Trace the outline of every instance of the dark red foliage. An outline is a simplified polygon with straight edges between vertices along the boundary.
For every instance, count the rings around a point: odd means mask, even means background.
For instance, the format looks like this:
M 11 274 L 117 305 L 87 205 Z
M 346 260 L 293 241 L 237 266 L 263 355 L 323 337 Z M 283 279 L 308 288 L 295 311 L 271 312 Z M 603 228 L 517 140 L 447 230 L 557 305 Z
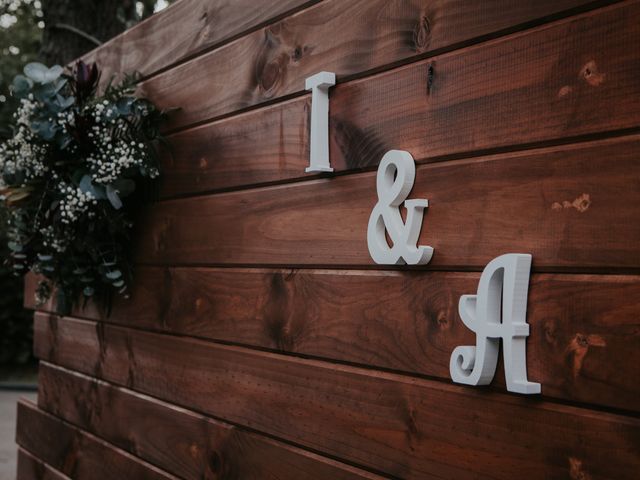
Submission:
M 95 63 L 87 64 L 81 60 L 76 63 L 74 76 L 73 77 L 73 83 L 74 93 L 79 103 L 84 103 L 85 100 L 93 95 L 97 88 L 100 76 L 100 73 Z

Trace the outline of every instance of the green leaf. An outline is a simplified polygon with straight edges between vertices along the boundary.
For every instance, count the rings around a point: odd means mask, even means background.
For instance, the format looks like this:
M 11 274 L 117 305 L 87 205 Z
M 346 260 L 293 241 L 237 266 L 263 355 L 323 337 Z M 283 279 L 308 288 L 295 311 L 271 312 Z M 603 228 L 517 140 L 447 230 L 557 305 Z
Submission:
M 116 102 L 116 106 L 118 111 L 121 115 L 129 115 L 131 112 L 131 107 L 136 101 L 135 97 L 122 97 Z
M 31 130 L 43 139 L 47 141 L 52 140 L 56 133 L 56 128 L 54 123 L 47 120 L 37 120 L 31 123 Z
M 95 290 L 94 288 L 90 286 L 86 286 L 83 290 L 83 295 L 87 297 L 90 297 L 94 295 L 95 294 Z
M 12 91 L 19 99 L 25 96 L 33 86 L 33 82 L 25 76 L 21 75 L 17 75 L 13 80 L 12 87 Z
M 11 250 L 14 252 L 20 252 L 23 250 L 23 246 L 21 244 L 12 241 L 7 244 L 10 250 Z
M 108 272 L 104 275 L 110 280 L 116 280 L 122 277 L 122 272 L 119 270 L 114 270 L 112 271 Z
M 66 98 L 59 94 L 57 94 L 54 103 L 57 106 L 62 110 L 65 110 L 71 106 L 75 103 L 75 97 L 71 96 Z
M 38 62 L 30 62 L 24 68 L 24 74 L 32 80 L 37 83 L 43 84 L 55 81 L 63 72 L 63 68 L 58 65 L 49 68 Z
M 48 83 L 34 87 L 33 92 L 35 98 L 41 102 L 46 103 L 50 102 L 56 95 L 55 85 Z M 50 107 L 52 105 L 47 105 Z
M 67 134 L 66 134 L 58 138 L 58 144 L 61 150 L 63 150 L 67 148 L 71 143 L 73 141 L 73 137 Z
M 110 185 L 109 184 L 106 188 L 106 193 L 107 197 L 114 209 L 119 210 L 123 205 L 121 200 L 119 196 L 118 195 L 118 191 L 115 189 Z
M 91 176 L 87 174 L 85 174 L 80 181 L 79 187 L 82 191 L 86 193 L 88 192 L 93 195 L 97 199 L 105 199 L 106 195 L 104 187 L 99 185 L 95 185 L 92 183 Z
M 67 85 L 68 82 L 66 78 L 58 78 L 55 82 L 55 92 L 58 93 L 59 93 L 62 88 Z

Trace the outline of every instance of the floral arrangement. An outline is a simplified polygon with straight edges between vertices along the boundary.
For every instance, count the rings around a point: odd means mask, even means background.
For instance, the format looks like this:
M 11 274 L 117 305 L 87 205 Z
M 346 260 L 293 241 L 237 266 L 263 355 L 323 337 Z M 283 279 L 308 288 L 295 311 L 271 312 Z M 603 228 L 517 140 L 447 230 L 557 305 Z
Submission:
M 32 270 L 43 277 L 36 294 L 39 302 L 47 301 L 54 289 L 58 292 L 58 308 L 68 309 L 79 299 L 97 296 L 110 299 L 114 291 L 125 296 L 132 277 L 130 255 L 127 248 L 133 224 L 132 210 L 141 191 L 149 191 L 149 181 L 159 175 L 155 147 L 163 114 L 148 100 L 134 96 L 136 78 L 130 76 L 117 85 L 110 84 L 98 95 L 100 73 L 96 65 L 78 62 L 72 72 L 66 72 L 60 65 L 50 68 L 38 63 L 29 63 L 13 81 L 12 92 L 22 102 L 14 115 L 13 136 L 0 145 L 0 195 L 8 211 L 8 242 L 13 270 L 18 276 Z

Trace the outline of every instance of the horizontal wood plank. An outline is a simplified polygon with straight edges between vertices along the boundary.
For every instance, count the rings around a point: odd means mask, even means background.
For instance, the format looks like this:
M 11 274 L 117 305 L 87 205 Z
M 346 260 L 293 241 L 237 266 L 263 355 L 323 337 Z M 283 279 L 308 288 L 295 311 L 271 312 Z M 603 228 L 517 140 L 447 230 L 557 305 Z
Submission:
M 450 380 L 449 357 L 457 345 L 475 345 L 475 335 L 464 326 L 457 312 L 460 295 L 476 293 L 479 273 L 438 272 L 320 271 L 173 268 L 169 269 L 140 268 L 130 300 L 117 301 L 108 315 L 95 307 L 77 308 L 74 315 L 121 325 L 178 335 L 184 335 L 391 369 Z M 543 384 L 542 393 L 546 397 L 629 410 L 640 411 L 640 386 L 636 380 L 636 366 L 640 360 L 640 276 L 567 275 L 532 275 L 528 300 L 528 322 L 532 329 L 527 343 L 529 379 Z M 494 384 L 498 390 L 505 389 L 501 359 Z M 34 281 L 27 289 L 26 298 L 33 299 Z M 54 304 L 43 307 L 54 311 Z
M 17 473 L 16 480 L 69 480 L 69 477 L 59 472 L 48 465 L 22 448 L 18 448 Z
M 158 180 L 160 198 L 261 184 L 310 176 L 303 171 L 309 164 L 309 125 L 310 95 L 299 98 L 195 128 L 186 130 L 169 136 L 170 148 L 159 148 L 162 173 Z M 332 150 L 332 159 L 339 155 Z
M 99 435 L 108 441 L 182 478 L 198 480 L 208 478 L 266 479 L 297 480 L 301 479 L 320 480 L 382 479 L 382 477 L 246 431 L 124 388 L 115 386 L 42 362 L 39 373 L 39 407 L 83 429 Z
M 73 478 L 103 480 L 132 478 L 131 479 L 178 479 L 100 439 L 40 410 L 28 401 L 20 401 L 18 405 L 17 432 L 17 441 L 19 445 L 30 452 L 55 469 Z
M 331 71 L 337 74 L 340 81 L 368 72 L 460 46 L 549 17 L 577 7 L 584 8 L 599 4 L 582 0 L 539 0 L 535 2 L 515 2 L 508 0 L 474 1 L 455 0 L 326 0 L 321 3 L 241 38 L 209 53 L 152 78 L 142 84 L 142 89 L 162 108 L 180 107 L 171 116 L 169 127 L 176 128 L 214 118 L 281 98 L 303 92 L 306 78 L 320 71 Z M 426 74 L 420 67 L 420 76 Z
M 504 253 L 517 252 L 533 254 L 533 269 L 547 271 L 636 269 L 640 268 L 640 224 L 636 221 L 640 192 L 635 174 L 640 167 L 640 136 L 424 165 L 417 167 L 415 185 L 409 198 L 427 198 L 429 203 L 419 244 L 434 246 L 435 254 L 428 268 L 455 269 L 460 267 L 481 269 L 493 258 Z M 139 225 L 137 260 L 146 264 L 178 265 L 375 266 L 368 252 L 366 237 L 368 220 L 377 200 L 376 171 L 328 179 L 163 202 L 150 206 L 141 217 Z
M 315 3 L 320 0 L 279 0 L 275 2 L 244 0 L 179 0 L 163 11 L 138 24 L 83 57 L 85 61 L 94 61 L 98 63 L 103 72 L 103 81 L 107 82 L 111 76 L 137 71 L 146 76 L 167 68 L 181 61 L 213 48 L 222 43 Z
M 184 406 L 365 466 L 403 478 L 423 478 L 427 476 L 462 479 L 489 476 L 493 478 L 566 478 L 577 468 L 589 478 L 634 478 L 640 466 L 640 420 L 545 402 L 535 398 L 525 398 L 312 360 L 286 357 L 280 355 L 67 318 L 45 317 L 39 314 L 36 318 L 36 354 L 42 359 Z
M 621 4 L 511 37 L 444 55 L 361 80 L 340 84 L 331 91 L 330 124 L 330 155 L 332 166 L 339 172 L 376 166 L 385 152 L 391 149 L 408 150 L 418 161 L 429 162 L 450 155 L 552 142 L 598 133 L 640 127 L 640 50 L 627 47 L 640 44 L 640 2 L 626 2 Z M 304 97 L 185 131 L 169 136 L 176 155 L 163 154 L 162 196 L 175 196 L 308 177 L 303 171 L 309 162 L 308 131 L 309 95 Z M 185 82 L 184 95 L 174 100 L 175 85 L 180 79 L 172 78 L 167 87 L 154 94 L 163 101 L 189 107 L 180 114 L 189 116 L 189 108 L 206 109 L 209 102 L 228 102 L 233 100 L 233 89 L 242 86 L 238 84 L 221 87 L 219 95 L 200 95 L 195 92 L 190 74 L 185 74 L 190 80 Z M 193 66 L 205 75 L 207 61 L 198 59 Z M 443 24 L 458 17 L 446 15 L 439 24 Z M 509 2 L 509 6 L 524 5 L 530 2 Z M 536 7 L 546 8 L 547 2 L 535 2 Z M 297 88 L 301 90 L 305 81 L 297 79 Z M 211 89 L 211 83 L 202 81 L 203 88 Z M 214 112 L 192 117 L 204 118 Z

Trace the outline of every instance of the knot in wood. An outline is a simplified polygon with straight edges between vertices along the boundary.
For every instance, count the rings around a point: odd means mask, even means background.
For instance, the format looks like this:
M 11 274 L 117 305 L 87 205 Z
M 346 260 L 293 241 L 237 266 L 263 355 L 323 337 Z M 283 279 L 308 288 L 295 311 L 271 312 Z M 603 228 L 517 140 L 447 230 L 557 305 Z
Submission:
M 417 23 L 414 29 L 413 36 L 413 41 L 416 52 L 420 52 L 425 51 L 428 47 L 430 42 L 431 36 L 431 27 L 430 22 L 427 16 L 423 15 Z
M 288 60 L 288 56 L 285 54 L 281 54 L 281 55 L 267 63 L 263 67 L 259 77 L 259 85 L 263 93 L 267 97 L 272 97 L 282 78 L 286 72 L 286 64 Z

